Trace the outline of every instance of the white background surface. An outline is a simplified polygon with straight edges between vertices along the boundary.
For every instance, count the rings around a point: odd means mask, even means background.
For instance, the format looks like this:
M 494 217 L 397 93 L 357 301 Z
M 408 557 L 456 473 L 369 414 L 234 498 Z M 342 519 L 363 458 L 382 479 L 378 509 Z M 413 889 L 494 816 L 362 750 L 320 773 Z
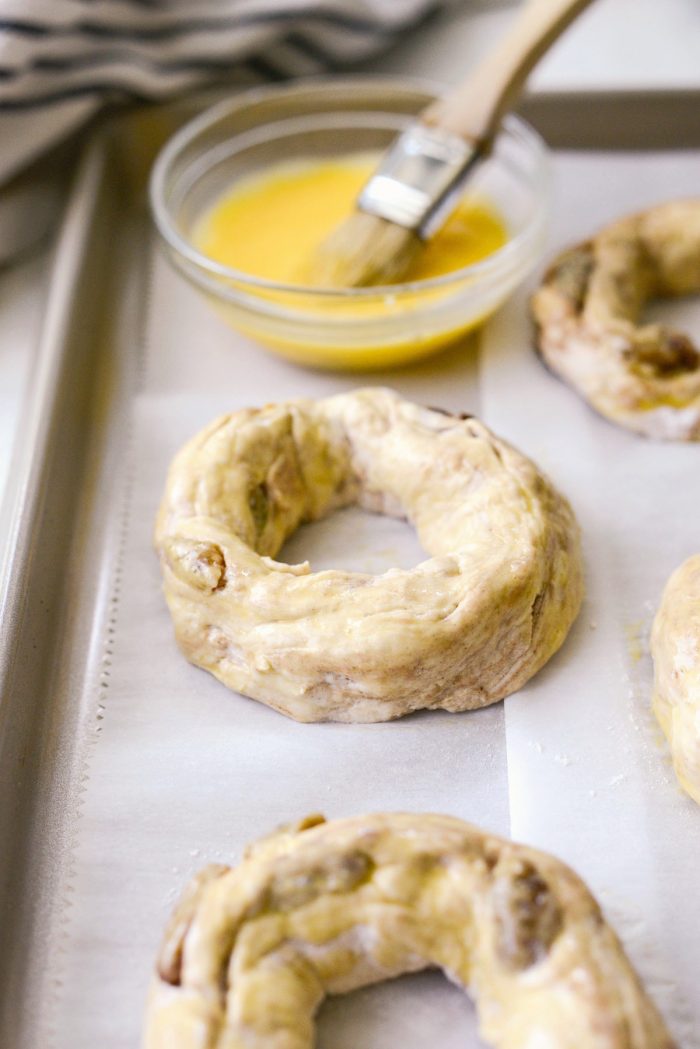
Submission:
M 569 91 L 585 89 L 616 90 L 642 88 L 697 88 L 700 84 L 700 5 L 694 0 L 596 0 L 544 59 L 532 76 L 531 86 L 534 91 Z M 394 71 L 409 71 L 447 81 L 454 81 L 465 75 L 469 67 L 506 28 L 516 5 L 495 0 L 453 0 L 448 9 L 410 39 L 402 42 L 391 55 L 382 60 L 382 67 Z

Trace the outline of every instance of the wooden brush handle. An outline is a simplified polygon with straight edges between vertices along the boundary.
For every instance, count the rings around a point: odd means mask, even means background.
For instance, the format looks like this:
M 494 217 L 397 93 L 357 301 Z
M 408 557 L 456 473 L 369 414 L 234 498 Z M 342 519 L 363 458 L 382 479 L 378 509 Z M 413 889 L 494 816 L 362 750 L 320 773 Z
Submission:
M 588 6 L 591 0 L 527 0 L 508 33 L 460 86 L 429 106 L 420 117 L 422 122 L 452 132 L 480 146 L 486 146 L 495 135 L 505 113 L 511 109 L 530 71 L 578 14 Z

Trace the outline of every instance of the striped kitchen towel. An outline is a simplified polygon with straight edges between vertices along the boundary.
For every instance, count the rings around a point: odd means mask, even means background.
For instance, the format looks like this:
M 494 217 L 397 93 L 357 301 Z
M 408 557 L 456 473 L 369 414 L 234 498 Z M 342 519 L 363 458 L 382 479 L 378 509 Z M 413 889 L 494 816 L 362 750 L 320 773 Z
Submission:
M 399 34 L 417 25 L 440 0 L 0 0 L 0 183 L 10 177 L 45 148 L 59 140 L 91 116 L 101 104 L 123 100 L 157 100 L 182 92 L 206 80 L 226 77 L 227 82 L 243 83 L 323 72 L 364 59 L 388 46 Z

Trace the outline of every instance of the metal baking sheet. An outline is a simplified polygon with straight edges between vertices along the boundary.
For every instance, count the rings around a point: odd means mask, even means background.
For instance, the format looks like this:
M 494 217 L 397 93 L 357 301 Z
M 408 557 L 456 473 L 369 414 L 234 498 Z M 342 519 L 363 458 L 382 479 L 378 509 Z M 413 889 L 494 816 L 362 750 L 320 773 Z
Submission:
M 697 547 L 697 447 L 653 444 L 607 425 L 542 368 L 532 351 L 524 291 L 509 302 L 477 340 L 410 368 L 364 377 L 302 370 L 268 355 L 228 329 L 163 260 L 148 221 L 143 184 L 156 144 L 184 115 L 167 107 L 106 125 L 80 161 L 57 252 L 33 398 L 14 462 L 14 501 L 4 522 L 9 552 L 3 575 L 0 663 L 0 1047 L 12 1049 L 121 1049 L 138 1044 L 150 968 L 164 921 L 187 876 L 210 859 L 235 861 L 244 843 L 279 823 L 321 809 L 329 816 L 384 809 L 445 811 L 554 851 L 580 871 L 601 900 L 683 1048 L 699 1047 L 700 902 L 695 875 L 700 857 L 700 812 L 679 792 L 649 707 L 651 668 L 645 639 L 660 591 L 669 572 Z M 169 460 L 184 439 L 218 412 L 271 399 L 328 394 L 369 382 L 390 385 L 414 400 L 474 413 L 537 460 L 570 497 L 583 527 L 588 579 L 587 604 L 561 653 L 517 696 L 484 711 L 461 715 L 426 712 L 385 726 L 300 725 L 230 692 L 177 654 L 151 545 L 152 522 Z M 696 96 L 627 97 L 622 125 L 616 103 L 581 97 L 541 99 L 527 113 L 557 147 L 552 251 L 620 213 L 669 197 L 697 193 L 700 170 Z M 325 1004 L 319 1021 L 321 1049 L 415 1047 L 438 1041 L 445 1049 L 478 1045 L 472 1005 L 441 977 L 426 973 Z M 290 541 L 286 557 L 374 571 L 422 557 L 408 526 L 349 510 L 307 528 Z M 698 303 L 665 305 L 666 315 L 698 330 Z M 644 115 L 665 112 L 661 139 L 644 134 Z

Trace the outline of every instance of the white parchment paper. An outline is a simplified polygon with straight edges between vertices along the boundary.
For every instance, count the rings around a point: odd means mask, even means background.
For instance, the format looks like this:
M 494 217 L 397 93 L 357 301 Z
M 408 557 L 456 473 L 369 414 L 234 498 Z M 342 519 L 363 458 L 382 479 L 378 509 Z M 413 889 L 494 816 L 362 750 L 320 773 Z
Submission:
M 190 874 L 210 860 L 236 861 L 245 843 L 278 824 L 321 809 L 330 817 L 374 810 L 445 811 L 553 851 L 576 867 L 602 901 L 684 1049 L 699 1047 L 700 898 L 696 873 L 700 856 L 700 812 L 678 791 L 649 708 L 651 669 L 645 642 L 653 610 L 669 571 L 699 546 L 698 448 L 656 444 L 623 433 L 601 420 L 544 369 L 531 350 L 524 293 L 516 298 L 489 325 L 482 340 L 405 370 L 364 378 L 305 371 L 266 355 L 230 331 L 156 253 L 148 305 L 143 383 L 133 407 L 133 476 L 122 566 L 114 601 L 109 682 L 98 709 L 75 839 L 71 879 L 61 892 L 71 901 L 63 931 L 61 984 L 51 1005 L 55 1045 L 61 1049 L 123 1049 L 137 1045 L 151 967 L 166 915 Z M 565 647 L 520 694 L 488 710 L 460 715 L 422 713 L 384 726 L 298 725 L 257 703 L 231 693 L 205 673 L 188 665 L 176 650 L 151 543 L 152 525 L 169 461 L 182 442 L 219 412 L 291 396 L 320 396 L 364 383 L 388 383 L 415 401 L 474 413 L 537 460 L 571 498 L 584 531 L 588 582 L 587 603 Z M 335 1000 L 324 1007 L 320 1021 L 321 1049 L 372 1049 L 477 1046 L 473 1011 L 466 998 L 435 974 L 425 974 Z M 576 239 L 619 212 L 698 189 L 698 155 L 569 155 L 557 158 L 554 247 Z M 300 532 L 284 551 L 288 559 L 374 571 L 419 561 L 423 555 L 408 526 L 349 510 Z M 700 332 L 698 313 L 675 304 L 672 311 Z

